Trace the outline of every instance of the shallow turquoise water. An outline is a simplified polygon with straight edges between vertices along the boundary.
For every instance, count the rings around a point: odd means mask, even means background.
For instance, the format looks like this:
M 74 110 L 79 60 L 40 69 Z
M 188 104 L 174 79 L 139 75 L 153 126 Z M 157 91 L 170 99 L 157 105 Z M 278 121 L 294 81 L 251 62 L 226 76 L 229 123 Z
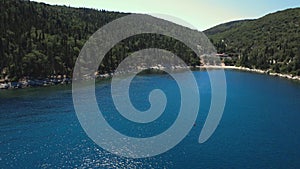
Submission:
M 250 168 L 300 168 L 300 87 L 300 83 L 274 77 L 252 73 L 226 70 L 227 84 L 227 101 L 223 117 L 216 131 L 210 139 L 203 144 L 198 144 L 198 138 L 210 105 L 210 86 L 207 73 L 203 71 L 195 71 L 194 74 L 197 80 L 201 97 L 200 110 L 196 124 L 185 139 L 171 150 L 158 156 L 144 159 L 128 159 L 113 155 L 94 144 L 84 132 L 78 121 L 73 107 L 71 87 L 65 86 L 7 91 L 0 91 L 0 168 L 83 168 L 87 167 L 110 168 Z M 128 121 L 118 114 L 111 99 L 109 81 L 97 83 L 96 92 L 98 103 L 112 127 L 124 134 L 136 137 L 148 137 L 161 133 L 172 125 L 177 116 L 180 103 L 180 96 L 178 87 L 174 80 L 167 75 L 152 75 L 150 76 L 137 76 L 133 82 L 130 91 L 132 102 L 137 109 L 144 110 L 149 109 L 148 93 L 155 88 L 160 88 L 165 92 L 168 99 L 168 104 L 164 113 L 160 118 L 153 122 L 141 125 Z

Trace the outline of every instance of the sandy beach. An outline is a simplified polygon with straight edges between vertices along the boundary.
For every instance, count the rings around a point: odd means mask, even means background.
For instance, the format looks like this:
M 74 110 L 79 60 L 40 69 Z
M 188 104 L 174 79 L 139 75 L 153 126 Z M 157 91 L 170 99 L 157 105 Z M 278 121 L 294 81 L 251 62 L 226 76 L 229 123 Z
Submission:
M 295 76 L 291 74 L 272 73 L 272 72 L 267 71 L 259 69 L 252 69 L 244 67 L 231 66 L 227 66 L 221 65 L 223 66 L 216 66 L 207 65 L 203 66 L 200 66 L 196 68 L 205 69 L 229 69 L 245 71 L 254 72 L 263 74 L 267 74 L 272 76 L 276 76 L 289 79 L 293 80 L 297 80 L 300 81 L 300 76 Z

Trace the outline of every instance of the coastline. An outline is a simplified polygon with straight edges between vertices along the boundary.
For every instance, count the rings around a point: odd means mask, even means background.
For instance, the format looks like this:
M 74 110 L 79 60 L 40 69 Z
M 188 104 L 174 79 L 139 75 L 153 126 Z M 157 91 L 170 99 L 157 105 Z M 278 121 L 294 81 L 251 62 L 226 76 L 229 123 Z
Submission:
M 59 85 L 66 84 L 71 84 L 72 80 L 69 78 L 62 78 L 60 79 L 50 79 L 52 80 L 47 79 L 47 81 L 39 80 L 31 80 L 24 82 L 12 82 L 4 83 L 0 83 L 0 90 L 11 89 L 17 89 L 35 87 L 43 87 Z M 252 69 L 244 67 L 231 66 L 219 65 L 221 66 L 205 65 L 204 66 L 188 67 L 190 69 L 227 69 L 243 71 L 251 72 L 273 76 L 284 78 L 291 80 L 300 81 L 300 76 L 294 76 L 291 74 L 273 73 L 265 70 L 257 69 Z M 106 79 L 110 78 L 116 74 L 113 73 L 109 73 L 111 74 L 100 74 L 96 75 L 96 79 Z M 177 67 L 175 69 L 184 69 L 187 67 Z M 29 83 L 33 83 L 34 81 L 34 85 L 29 85 Z M 163 71 L 164 67 L 158 67 L 158 69 L 162 68 Z M 16 86 L 12 85 L 14 83 L 18 86 Z
M 203 66 L 199 66 L 196 68 L 205 69 L 225 69 L 238 70 L 242 71 L 253 72 L 263 74 L 269 75 L 271 76 L 275 76 L 288 79 L 291 80 L 295 80 L 300 81 L 300 76 L 294 76 L 291 74 L 274 73 L 270 72 L 267 70 L 256 69 L 252 69 L 244 67 L 230 66 L 223 66 L 225 65 L 219 66 L 214 66 L 207 65 Z

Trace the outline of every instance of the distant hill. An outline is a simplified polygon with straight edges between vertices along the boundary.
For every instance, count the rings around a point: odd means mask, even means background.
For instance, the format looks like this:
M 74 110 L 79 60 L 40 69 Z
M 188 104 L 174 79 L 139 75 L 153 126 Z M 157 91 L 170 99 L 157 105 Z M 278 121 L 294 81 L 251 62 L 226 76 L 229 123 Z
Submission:
M 291 73 L 295 75 L 300 75 L 300 8 L 296 8 L 292 9 L 289 9 L 270 14 L 255 20 L 235 21 L 219 25 L 208 30 L 204 31 L 214 44 L 220 53 L 228 53 L 233 59 L 226 59 L 225 62 L 229 64 L 248 67 L 251 68 L 257 68 L 266 70 L 270 69 L 271 71 L 283 73 Z
M 236 27 L 237 27 L 244 23 L 251 21 L 252 20 L 236 20 L 238 21 L 233 21 L 221 24 L 209 29 L 205 31 L 206 35 L 213 35 L 215 34 L 224 32 Z

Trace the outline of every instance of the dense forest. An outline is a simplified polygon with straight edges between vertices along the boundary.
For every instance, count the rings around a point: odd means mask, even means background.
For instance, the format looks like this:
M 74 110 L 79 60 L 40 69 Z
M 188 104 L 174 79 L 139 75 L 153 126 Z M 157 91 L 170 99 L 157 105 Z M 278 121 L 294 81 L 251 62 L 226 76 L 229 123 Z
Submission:
M 23 77 L 44 78 L 53 75 L 64 75 L 71 76 L 76 59 L 83 45 L 92 34 L 104 25 L 117 18 L 127 15 L 126 13 L 110 12 L 104 10 L 100 10 L 81 8 L 74 8 L 63 6 L 53 6 L 41 3 L 18 0 L 1 0 L 0 3 L 0 67 L 0 78 L 8 78 L 14 82 Z M 162 35 L 148 34 L 141 34 L 124 40 L 119 43 L 108 52 L 100 67 L 100 73 L 111 73 L 123 59 L 131 53 L 146 48 L 154 47 L 170 50 L 182 58 L 188 65 L 199 65 L 200 62 L 195 53 L 179 41 Z
M 74 65 L 81 49 L 87 40 L 93 33 L 104 25 L 115 19 L 129 14 L 126 13 L 110 12 L 103 10 L 80 8 L 73 8 L 65 6 L 53 6 L 41 3 L 19 0 L 0 0 L 0 79 L 8 78 L 12 81 L 16 81 L 24 77 L 43 78 L 55 75 L 66 75 L 71 77 Z M 258 19 L 252 20 L 234 21 L 217 26 L 208 30 L 204 31 L 208 36 L 216 47 L 219 53 L 227 54 L 224 60 L 226 65 L 232 65 L 269 70 L 274 72 L 287 73 L 291 73 L 295 75 L 300 75 L 300 8 L 277 12 Z M 141 49 L 152 48 L 159 48 L 168 50 L 179 56 L 189 65 L 193 66 L 200 65 L 200 61 L 194 52 L 179 41 L 172 38 L 161 35 L 151 34 L 142 34 L 131 37 L 120 42 L 109 51 L 100 66 L 99 73 L 108 73 L 113 72 L 120 62 L 130 54 Z
M 300 75 L 300 8 L 296 8 L 277 12 L 255 20 L 247 20 L 231 22 L 219 25 L 208 30 L 204 31 L 214 44 L 216 47 L 219 53 L 224 53 L 231 57 L 229 59 L 225 59 L 225 64 L 230 65 L 242 66 L 250 68 L 256 68 L 276 72 Z

